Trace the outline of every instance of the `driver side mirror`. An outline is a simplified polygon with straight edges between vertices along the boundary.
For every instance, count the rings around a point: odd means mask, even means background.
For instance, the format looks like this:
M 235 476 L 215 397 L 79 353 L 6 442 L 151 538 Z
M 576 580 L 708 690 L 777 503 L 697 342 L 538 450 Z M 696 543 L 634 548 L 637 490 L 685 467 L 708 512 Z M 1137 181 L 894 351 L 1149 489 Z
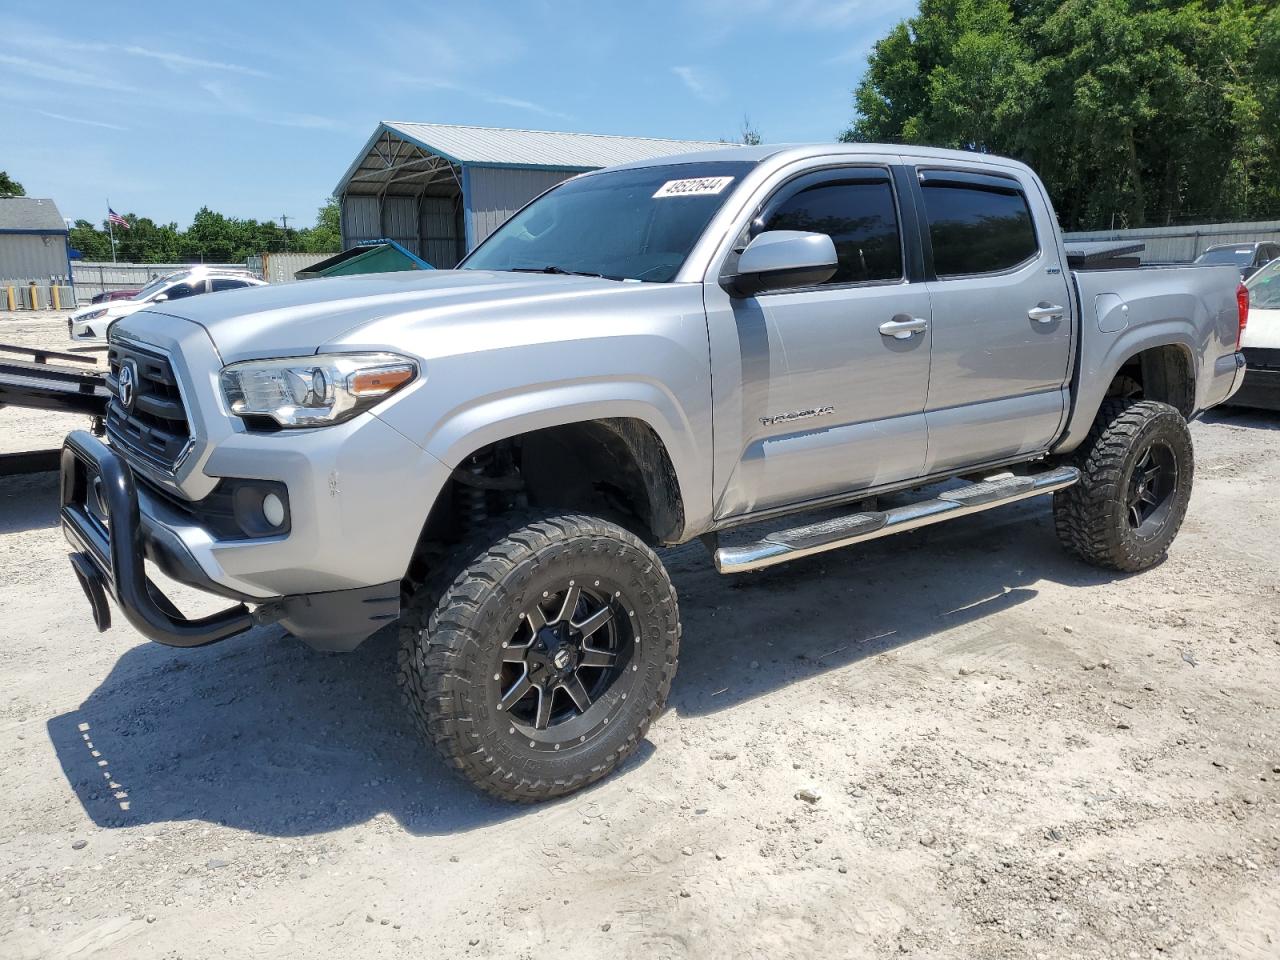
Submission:
M 153 297 L 152 300 L 153 303 L 161 303 L 166 301 L 169 299 L 167 294 L 161 293 Z
M 838 260 L 833 241 L 827 234 L 785 230 L 775 230 L 762 232 L 753 239 L 739 257 L 736 274 L 722 278 L 721 284 L 731 296 L 743 298 L 774 290 L 817 285 L 829 279 L 837 270 Z

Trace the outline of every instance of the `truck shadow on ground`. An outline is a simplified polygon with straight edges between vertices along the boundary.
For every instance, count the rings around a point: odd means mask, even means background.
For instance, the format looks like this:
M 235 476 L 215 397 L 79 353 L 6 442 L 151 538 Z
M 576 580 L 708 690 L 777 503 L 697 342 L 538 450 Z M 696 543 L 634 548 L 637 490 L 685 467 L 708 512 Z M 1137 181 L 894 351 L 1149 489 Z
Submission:
M 1280 411 L 1267 410 L 1232 406 L 1219 406 L 1204 413 L 1201 419 L 1208 423 L 1222 424 L 1264 430 L 1280 430 Z
M 1071 587 L 1087 587 L 1125 578 L 1125 574 L 1094 569 L 1069 557 L 1056 542 L 1047 497 L 793 562 L 752 574 L 712 579 L 696 573 L 709 562 L 701 547 L 685 546 L 667 560 L 680 594 L 685 642 L 671 703 L 683 716 L 712 713 L 906 645 L 926 641 L 944 631 L 979 626 L 983 620 L 1034 600 L 1040 580 Z
M 275 628 L 262 628 L 206 649 L 176 650 L 145 642 L 127 651 L 80 708 L 47 721 L 48 733 L 66 777 L 88 815 L 100 827 L 111 828 L 196 819 L 277 837 L 322 834 L 387 813 L 413 834 L 460 832 L 521 815 L 528 809 L 488 799 L 457 779 L 418 737 L 400 701 L 395 678 L 396 638 L 391 628 L 347 655 L 316 653 Z M 706 714 L 761 696 L 785 696 L 788 685 L 1032 600 L 1041 577 L 1080 587 L 1114 578 L 1066 559 L 1054 541 L 1043 499 L 935 528 L 817 557 L 748 577 L 720 578 L 697 543 L 667 553 L 684 612 L 684 643 L 670 705 L 682 715 Z M 616 777 L 634 777 L 653 750 L 647 743 Z
M 59 518 L 58 487 L 57 475 L 49 473 L 38 473 L 5 478 L 0 485 L 0 535 L 20 533 L 49 527 L 53 536 L 61 536 L 58 529 Z

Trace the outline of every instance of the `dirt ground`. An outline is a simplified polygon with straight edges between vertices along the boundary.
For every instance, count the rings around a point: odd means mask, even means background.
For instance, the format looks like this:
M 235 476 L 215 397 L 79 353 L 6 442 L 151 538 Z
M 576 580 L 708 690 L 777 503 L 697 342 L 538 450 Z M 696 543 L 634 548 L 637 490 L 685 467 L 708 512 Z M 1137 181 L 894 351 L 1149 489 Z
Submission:
M 395 638 L 379 635 L 348 656 L 314 653 L 273 626 L 194 652 L 145 643 L 126 625 L 95 633 L 56 523 L 56 476 L 0 479 L 0 733 L 8 785 L 0 819 L 0 957 L 393 957 L 920 958 L 1277 958 L 1280 943 L 1280 416 L 1226 410 L 1193 425 L 1198 461 L 1192 508 L 1167 563 L 1131 578 L 1077 565 L 1057 548 L 1044 499 L 736 579 L 717 576 L 697 543 L 665 554 L 681 596 L 685 644 L 670 704 L 637 757 L 601 785 L 561 802 L 528 809 L 487 800 L 453 778 L 416 738 L 394 685 Z M 80 418 L 0 411 L 0 451 L 57 438 Z M 60 321 L 0 319 L 0 339 L 66 344 Z

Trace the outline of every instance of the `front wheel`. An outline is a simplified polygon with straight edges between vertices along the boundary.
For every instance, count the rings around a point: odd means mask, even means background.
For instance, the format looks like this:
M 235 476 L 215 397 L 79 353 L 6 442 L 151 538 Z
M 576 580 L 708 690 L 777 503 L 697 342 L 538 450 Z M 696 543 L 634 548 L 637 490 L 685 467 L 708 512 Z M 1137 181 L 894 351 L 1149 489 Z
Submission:
M 563 514 L 510 520 L 452 552 L 445 569 L 456 577 L 442 590 L 425 586 L 409 599 L 402 626 L 400 686 L 420 730 L 452 766 L 480 788 L 503 799 L 530 802 L 568 794 L 610 773 L 639 743 L 666 700 L 678 661 L 679 627 L 676 593 L 660 561 L 642 541 L 614 523 L 590 516 Z
M 1082 473 L 1078 483 L 1054 494 L 1054 512 L 1057 535 L 1069 552 L 1094 565 L 1128 572 L 1145 570 L 1162 560 L 1181 526 L 1191 495 L 1194 467 L 1192 441 L 1184 417 L 1169 404 L 1147 400 L 1118 399 L 1105 401 L 1089 434 L 1074 458 Z

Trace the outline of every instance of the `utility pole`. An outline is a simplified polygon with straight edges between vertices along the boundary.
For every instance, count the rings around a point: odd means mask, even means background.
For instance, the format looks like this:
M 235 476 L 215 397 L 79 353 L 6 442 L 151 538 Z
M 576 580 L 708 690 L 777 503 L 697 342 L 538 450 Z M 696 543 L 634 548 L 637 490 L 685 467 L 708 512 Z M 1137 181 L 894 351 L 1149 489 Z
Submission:
M 288 253 L 289 246 L 288 223 L 288 215 L 282 213 L 281 216 L 282 224 L 282 228 L 284 232 L 284 251 Z

